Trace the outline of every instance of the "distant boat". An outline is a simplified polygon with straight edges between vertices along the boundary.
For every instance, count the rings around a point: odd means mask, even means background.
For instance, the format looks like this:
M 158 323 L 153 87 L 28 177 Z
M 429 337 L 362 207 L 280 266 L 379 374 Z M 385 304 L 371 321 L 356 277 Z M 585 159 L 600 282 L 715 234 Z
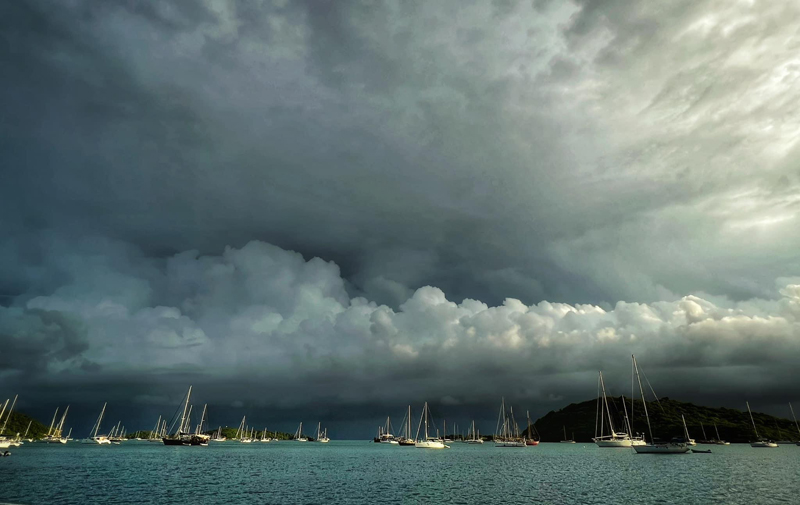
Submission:
M 48 443 L 56 443 L 67 444 L 67 438 L 62 436 L 63 427 L 69 408 L 69 404 L 56 425 L 55 421 L 59 410 L 57 407 L 47 433 L 41 442 Z M 27 435 L 27 429 L 26 431 L 26 437 Z
M 631 447 L 631 438 L 627 432 L 617 432 L 614 427 L 611 411 L 610 411 L 606 394 L 602 372 L 600 370 L 598 381 L 598 394 L 595 429 L 595 436 L 591 439 L 598 447 L 605 448 L 627 448 Z M 604 433 L 608 427 L 608 434 Z
M 0 448 L 8 448 L 12 446 L 12 445 L 16 446 L 20 445 L 15 441 L 1 435 L 5 432 L 7 424 L 12 412 L 18 397 L 18 395 L 15 395 L 14 399 L 7 413 L 7 415 L 0 429 Z M 2 409 L 0 412 L 0 420 L 3 420 L 3 414 L 6 412 L 6 408 L 8 405 L 9 400 L 7 399 L 4 404 Z
M 259 440 L 259 442 L 266 443 L 268 443 L 272 441 L 272 439 L 266 435 L 267 433 L 267 429 L 266 426 L 262 432 L 261 437 Z
M 452 443 L 454 442 L 454 438 L 447 438 L 446 425 L 446 420 L 443 420 L 443 443 Z
M 535 425 L 531 421 L 529 411 L 526 411 L 526 415 L 528 427 L 527 429 L 528 437 L 526 437 L 526 445 L 531 446 L 535 446 L 539 445 L 540 441 L 537 433 L 535 436 L 536 430 Z
M 519 429 L 513 415 L 513 407 L 510 407 L 508 413 L 506 411 L 504 397 L 501 400 L 501 407 L 498 416 L 494 439 L 495 443 L 495 447 L 512 448 L 526 447 L 525 438 L 520 436 Z
M 476 429 L 474 420 L 472 420 L 471 428 L 467 435 L 469 437 L 464 441 L 469 444 L 483 444 L 484 442 L 480 437 L 479 433 Z
M 219 426 L 215 436 L 210 439 L 212 441 L 219 442 L 223 442 L 227 440 L 227 437 L 223 436 L 221 432 L 221 426 Z
M 429 424 L 429 410 L 427 402 L 425 402 L 420 420 L 415 438 L 416 440 L 415 447 L 419 448 L 438 449 L 444 449 L 451 448 L 447 445 L 445 445 L 443 441 L 437 437 L 430 437 L 428 432 Z M 424 427 L 423 438 L 420 438 L 420 431 Z
M 373 440 L 377 443 L 391 444 L 396 445 L 400 443 L 395 438 L 392 432 L 390 419 L 387 415 L 386 421 L 384 426 L 379 426 L 378 431 L 378 436 Z
M 653 438 L 652 429 L 646 402 L 640 378 L 638 366 L 635 356 L 632 355 L 632 361 L 634 370 L 640 390 L 641 396 L 649 431 L 651 443 L 643 445 L 634 445 L 632 446 L 636 453 L 663 454 L 677 454 L 686 453 L 690 450 L 686 443 L 683 439 L 673 439 L 669 442 L 658 442 Z
M 560 443 L 567 443 L 574 444 L 576 443 L 574 439 L 574 433 L 572 434 L 572 438 L 567 438 L 565 426 L 563 426 L 564 437 L 565 438 L 561 440 Z
M 331 441 L 330 440 L 327 436 L 327 428 L 323 431 L 321 428 L 321 423 L 318 422 L 318 428 L 316 437 L 315 442 L 323 443 L 327 443 Z
M 81 440 L 81 443 L 86 444 L 109 445 L 112 443 L 106 435 L 98 435 L 99 431 L 107 404 L 105 402 L 100 414 L 97 420 L 93 426 L 92 431 L 90 437 Z
M 758 448 L 777 448 L 778 444 L 770 440 L 763 439 L 759 436 L 753 416 L 749 406 L 749 402 L 746 402 L 747 407 L 751 420 L 754 430 L 756 436 L 756 440 L 750 443 L 751 447 Z
M 407 413 L 404 417 L 404 421 L 401 427 L 401 432 L 402 434 L 397 440 L 400 446 L 404 446 L 408 447 L 417 445 L 415 440 L 411 434 L 412 425 L 411 427 L 412 419 L 411 407 L 409 404 Z
M 191 395 L 192 386 L 189 386 L 185 399 L 182 403 L 183 409 L 180 422 L 174 434 L 162 436 L 162 441 L 164 445 L 175 446 L 207 446 L 210 436 L 201 433 L 201 428 L 205 421 L 206 407 L 204 407 L 200 422 L 192 434 L 191 415 L 192 406 L 189 404 Z
M 719 432 L 716 423 L 714 423 L 714 425 L 717 437 L 715 441 L 713 442 L 717 445 L 730 445 L 730 442 L 725 441 L 720 438 Z
M 308 438 L 302 435 L 302 422 L 300 422 L 299 426 L 294 436 L 294 440 L 298 442 L 307 442 Z
M 694 439 L 690 438 L 684 415 L 682 414 L 681 416 L 684 429 L 685 440 L 688 446 L 692 447 L 697 445 L 696 441 Z

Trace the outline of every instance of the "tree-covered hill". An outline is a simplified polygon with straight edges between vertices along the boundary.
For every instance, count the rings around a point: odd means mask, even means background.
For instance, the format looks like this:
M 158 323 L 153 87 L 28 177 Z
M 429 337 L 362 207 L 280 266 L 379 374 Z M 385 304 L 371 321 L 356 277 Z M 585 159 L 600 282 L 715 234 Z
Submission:
M 35 439 L 44 437 L 49 427 L 21 412 L 12 412 L 10 416 L 4 415 L 2 421 L 0 421 L 0 428 L 2 428 L 2 424 L 6 422 L 6 429 L 1 435 L 11 438 L 16 436 L 18 433 L 23 436 L 30 421 L 30 429 L 28 433 L 28 438 L 33 438 Z M 5 421 L 8 416 L 8 422 Z
M 691 438 L 698 440 L 703 439 L 701 423 L 705 430 L 707 440 L 716 438 L 714 424 L 718 428 L 721 439 L 731 442 L 749 442 L 756 438 L 747 412 L 732 409 L 704 407 L 663 397 L 660 401 L 647 402 L 653 434 L 656 438 L 667 439 L 684 434 L 681 415 L 685 416 Z M 574 433 L 574 439 L 579 442 L 590 442 L 595 433 L 596 408 L 597 400 L 593 399 L 584 402 L 571 404 L 557 411 L 552 411 L 536 421 L 535 426 L 544 442 L 554 442 L 562 440 L 565 426 L 568 438 Z M 793 420 L 780 418 L 761 413 L 752 412 L 760 436 L 776 440 L 800 440 L 800 434 Z M 647 424 L 641 400 L 635 400 L 634 405 L 632 423 L 634 432 L 647 434 Z M 615 430 L 625 432 L 624 413 L 621 397 L 613 400 L 609 397 L 609 405 L 614 415 Z M 625 398 L 629 416 L 631 411 L 631 399 Z

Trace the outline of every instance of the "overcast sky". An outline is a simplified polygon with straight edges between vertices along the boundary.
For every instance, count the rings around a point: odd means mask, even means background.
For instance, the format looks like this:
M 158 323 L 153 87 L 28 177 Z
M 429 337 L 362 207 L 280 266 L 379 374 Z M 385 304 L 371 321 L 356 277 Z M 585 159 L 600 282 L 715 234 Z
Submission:
M 322 419 L 353 437 L 349 428 L 430 400 L 438 417 L 493 419 L 501 395 L 537 415 L 594 396 L 597 370 L 602 369 L 615 395 L 630 390 L 630 353 L 636 353 L 658 393 L 713 405 L 754 408 L 788 416 L 786 402 L 800 399 L 800 222 L 800 3 L 751 1 L 382 1 L 69 1 L 4 1 L 0 14 L 0 398 L 20 392 L 22 408 L 37 413 L 71 401 L 93 418 L 104 401 L 149 429 L 158 414 L 171 414 L 189 382 L 216 408 L 216 423 L 235 424 L 242 413 L 292 431 L 296 422 Z

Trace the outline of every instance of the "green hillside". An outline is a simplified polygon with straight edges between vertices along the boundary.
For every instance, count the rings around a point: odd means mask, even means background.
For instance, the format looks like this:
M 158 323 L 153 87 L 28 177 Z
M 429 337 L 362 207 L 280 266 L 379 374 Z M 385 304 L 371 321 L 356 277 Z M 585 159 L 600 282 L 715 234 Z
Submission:
M 649 413 L 654 437 L 665 439 L 684 434 L 680 414 L 685 416 L 691 438 L 698 440 L 703 439 L 701 424 L 705 427 L 705 432 L 708 439 L 715 439 L 714 424 L 716 423 L 721 438 L 730 442 L 749 442 L 756 438 L 747 412 L 725 408 L 713 408 L 700 406 L 663 397 L 659 402 L 647 402 L 647 408 Z M 544 442 L 555 442 L 563 439 L 563 430 L 565 426 L 569 438 L 574 432 L 574 439 L 579 442 L 590 442 L 595 433 L 596 399 L 571 404 L 557 411 L 552 411 L 536 421 L 535 426 Z M 793 420 L 774 417 L 766 414 L 752 412 L 759 432 L 762 437 L 778 440 L 800 440 L 800 436 Z M 647 425 L 641 400 L 636 400 L 632 425 L 636 433 L 647 433 Z M 624 431 L 624 414 L 621 400 L 618 396 L 615 400 L 609 399 L 610 409 L 618 414 L 614 416 L 615 428 L 619 431 Z M 631 407 L 630 398 L 625 399 L 629 413 Z
M 41 438 L 45 436 L 49 427 L 23 413 L 17 412 L 12 412 L 7 422 L 5 431 L 1 434 L 7 437 L 15 437 L 19 433 L 21 437 L 25 432 L 29 422 L 31 422 L 30 429 L 28 433 L 28 438 Z M 0 427 L 6 422 L 6 415 L 4 415 Z

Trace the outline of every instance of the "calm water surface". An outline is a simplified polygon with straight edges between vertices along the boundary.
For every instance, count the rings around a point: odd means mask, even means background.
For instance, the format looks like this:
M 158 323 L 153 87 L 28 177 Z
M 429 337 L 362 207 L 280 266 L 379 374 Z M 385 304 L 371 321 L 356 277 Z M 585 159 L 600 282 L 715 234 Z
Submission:
M 334 441 L 328 444 L 285 442 L 265 444 L 215 443 L 208 447 L 168 447 L 145 442 L 126 442 L 119 446 L 104 446 L 27 444 L 11 449 L 13 456 L 0 459 L 0 501 L 27 504 L 158 503 L 271 504 L 480 503 L 627 504 L 706 503 L 747 504 L 800 503 L 800 447 L 787 445 L 774 449 L 753 449 L 746 445 L 710 446 L 713 454 L 661 455 L 637 455 L 628 449 L 601 449 L 589 444 L 546 444 L 526 449 L 500 448 L 453 443 L 451 450 L 437 451 L 376 444 L 365 441 Z

